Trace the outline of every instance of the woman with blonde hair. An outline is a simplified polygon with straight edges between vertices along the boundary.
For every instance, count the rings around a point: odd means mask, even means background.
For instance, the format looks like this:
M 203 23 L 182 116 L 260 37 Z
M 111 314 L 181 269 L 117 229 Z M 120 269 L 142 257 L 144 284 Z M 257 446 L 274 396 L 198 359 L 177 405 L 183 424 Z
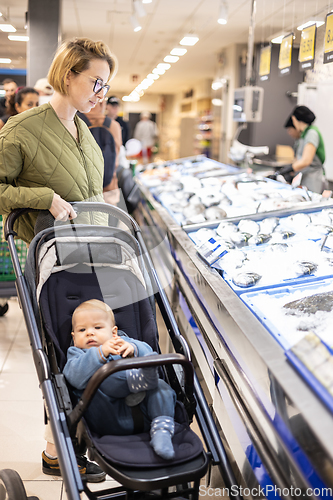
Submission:
M 104 164 L 102 154 L 87 126 L 75 115 L 78 110 L 84 113 L 88 112 L 105 96 L 109 89 L 108 83 L 117 71 L 117 61 L 103 42 L 95 42 L 86 38 L 75 38 L 64 43 L 57 51 L 49 71 L 48 80 L 55 90 L 50 102 L 15 116 L 0 132 L 0 213 L 6 216 L 12 209 L 26 207 L 43 210 L 49 210 L 55 219 L 75 218 L 76 214 L 68 202 L 88 200 L 103 201 L 102 186 Z M 14 227 L 19 237 L 29 243 L 34 235 L 34 226 L 38 214 L 34 213 L 22 216 Z
M 76 214 L 69 202 L 82 201 L 103 201 L 103 177 L 104 163 L 101 150 L 86 125 L 76 114 L 78 110 L 86 114 L 105 96 L 109 89 L 108 83 L 116 73 L 118 63 L 105 43 L 99 41 L 95 42 L 86 38 L 76 38 L 63 43 L 57 51 L 48 73 L 48 80 L 54 91 L 51 100 L 47 103 L 14 116 L 0 132 L 0 214 L 5 216 L 16 208 L 32 208 L 40 210 L 49 210 L 56 220 L 65 220 L 75 218 Z M 47 444 L 46 449 L 42 456 L 43 472 L 52 475 L 60 475 L 57 453 L 49 427 L 47 426 L 46 440 Z M 20 217 L 14 228 L 19 238 L 29 243 L 34 236 L 34 227 L 37 216 L 35 212 Z M 79 456 L 77 459 L 80 472 L 88 481 L 97 482 L 105 479 L 105 474 L 97 465 L 87 461 L 85 457 Z

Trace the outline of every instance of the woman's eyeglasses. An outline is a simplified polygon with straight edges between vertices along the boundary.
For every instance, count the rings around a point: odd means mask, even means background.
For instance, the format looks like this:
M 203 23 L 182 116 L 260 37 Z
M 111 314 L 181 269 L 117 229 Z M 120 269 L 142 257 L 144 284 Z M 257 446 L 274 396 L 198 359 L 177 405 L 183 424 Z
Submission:
M 110 88 L 110 86 L 106 84 L 103 84 L 103 80 L 99 78 L 97 78 L 97 79 L 84 73 L 73 70 L 72 71 L 77 74 L 82 74 L 82 75 L 95 81 L 93 88 L 93 92 L 96 94 L 101 93 L 99 92 L 103 91 L 103 98 L 107 94 Z

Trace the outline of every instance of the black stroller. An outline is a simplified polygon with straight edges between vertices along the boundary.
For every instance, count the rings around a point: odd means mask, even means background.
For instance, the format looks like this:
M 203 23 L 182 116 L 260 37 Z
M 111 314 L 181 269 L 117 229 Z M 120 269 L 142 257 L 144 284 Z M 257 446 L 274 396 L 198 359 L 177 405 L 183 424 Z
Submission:
M 157 278 L 137 224 L 129 215 L 117 208 L 100 203 L 78 203 L 73 205 L 79 216 L 74 223 L 55 225 L 53 221 L 50 226 L 38 232 L 30 246 L 23 277 L 14 242 L 14 222 L 28 209 L 20 209 L 10 214 L 5 227 L 5 236 L 8 242 L 17 278 L 16 285 L 30 339 L 35 364 L 58 454 L 60 467 L 68 499 L 79 500 L 82 490 L 90 499 L 109 498 L 181 498 L 198 499 L 200 479 L 205 475 L 210 464 L 218 465 L 226 486 L 230 488 L 236 483 L 217 430 L 190 361 L 190 350 L 179 332 L 164 292 Z M 102 436 L 90 431 L 83 415 L 99 386 L 106 377 L 118 371 L 158 365 L 160 374 L 173 388 L 177 394 L 176 427 L 173 440 L 176 456 L 170 463 L 155 455 L 149 444 L 149 434 L 141 431 L 131 436 Z M 155 299 L 158 305 L 176 353 L 115 361 L 103 365 L 91 378 L 80 400 L 76 401 L 62 373 L 71 339 L 71 317 L 74 310 L 80 303 L 93 298 L 103 300 L 114 310 L 117 325 L 131 337 L 147 342 L 156 352 L 160 353 L 155 315 Z M 105 472 L 120 483 L 119 487 L 92 492 L 79 474 L 75 453 L 84 453 L 87 448 L 89 459 L 96 461 Z M 26 495 L 22 481 L 16 471 L 0 470 L 0 499 L 2 487 L 6 500 L 26 500 Z M 195 414 L 206 446 L 205 452 L 201 441 L 188 426 Z

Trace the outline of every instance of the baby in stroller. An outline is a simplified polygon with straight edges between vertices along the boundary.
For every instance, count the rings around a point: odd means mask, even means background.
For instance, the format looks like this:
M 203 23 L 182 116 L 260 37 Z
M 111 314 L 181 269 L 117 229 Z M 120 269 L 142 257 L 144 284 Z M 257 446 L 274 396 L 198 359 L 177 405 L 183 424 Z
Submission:
M 174 458 L 175 454 L 172 442 L 172 437 L 174 433 L 174 417 L 176 394 L 170 386 L 158 377 L 157 368 L 138 368 L 115 373 L 107 378 L 101 385 L 86 412 L 85 417 L 91 429 L 101 435 L 128 435 L 134 433 L 133 407 L 139 405 L 144 419 L 144 431 L 150 431 L 151 445 L 157 455 L 167 460 Z M 155 353 L 147 343 L 130 338 L 116 326 L 113 311 L 106 303 L 94 299 L 82 303 L 75 309 L 72 318 L 72 334 L 74 346 L 69 347 L 67 354 L 67 361 L 63 373 L 74 389 L 74 393 L 80 398 L 90 378 L 104 363 L 126 357 L 148 356 Z

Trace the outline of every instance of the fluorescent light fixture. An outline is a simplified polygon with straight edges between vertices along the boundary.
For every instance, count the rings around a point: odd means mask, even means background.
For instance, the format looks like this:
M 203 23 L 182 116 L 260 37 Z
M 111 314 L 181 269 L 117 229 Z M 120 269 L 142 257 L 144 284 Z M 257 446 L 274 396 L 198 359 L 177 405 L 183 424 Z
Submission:
M 141 30 L 142 28 L 142 27 L 138 21 L 135 15 L 133 14 L 134 15 L 130 16 L 130 21 L 132 25 L 134 32 L 137 32 Z
M 8 58 L 0 58 L 0 63 L 7 64 L 8 64 L 12 62 L 12 60 Z
M 143 5 L 144 4 L 147 4 L 152 3 L 152 0 L 142 0 Z
M 213 100 L 211 101 L 214 106 L 222 106 L 223 102 L 222 99 L 214 98 L 215 99 L 211 99 Z
M 192 35 L 191 34 L 184 36 L 182 40 L 179 42 L 181 46 L 182 45 L 191 46 L 195 45 L 198 41 L 199 39 L 196 35 Z
M 276 37 L 271 40 L 271 43 L 277 44 L 281 44 L 283 39 L 285 35 L 281 35 L 277 37 Z
M 163 60 L 167 63 L 174 63 L 178 61 L 179 59 L 179 57 L 177 56 L 170 55 L 166 56 Z
M 311 20 L 297 27 L 297 30 L 301 31 L 307 27 L 314 24 L 318 27 L 322 26 L 324 23 L 324 21 L 319 21 Z
M 167 70 L 171 68 L 171 65 L 167 63 L 160 63 L 157 65 L 157 69 L 161 69 L 166 71 Z
M 137 92 L 140 97 L 142 97 L 144 94 L 144 92 L 140 85 L 138 85 L 134 90 Z
M 140 83 L 140 87 L 145 90 L 146 89 L 148 89 L 154 82 L 154 80 L 148 79 L 147 78 L 145 79 Z
M 149 79 L 157 80 L 159 77 L 159 75 L 155 73 L 152 73 L 148 74 L 146 78 Z
M 134 2 L 133 3 L 135 12 L 138 17 L 144 17 L 146 16 L 146 12 L 142 4 L 141 0 L 134 0 Z
M 227 24 L 228 18 L 228 3 L 226 0 L 222 0 L 220 5 L 220 9 L 218 18 L 217 22 L 222 25 Z
M 134 89 L 130 94 L 131 100 L 135 102 L 139 101 L 140 100 L 140 96 Z
M 220 81 L 222 80 L 215 80 L 214 82 L 213 80 L 211 87 L 213 90 L 217 90 L 222 88 L 223 86 L 222 82 Z
M 131 101 L 131 100 L 130 96 L 123 96 L 122 99 L 124 101 Z
M 157 67 L 153 69 L 152 72 L 154 74 L 163 75 L 165 72 L 165 70 Z
M 25 42 L 29 41 L 29 36 L 17 35 L 8 35 L 8 39 L 12 41 L 21 41 Z
M 179 48 L 177 47 L 173 49 L 172 49 L 170 53 L 171 55 L 178 56 L 182 56 L 186 54 L 187 50 L 187 49 L 179 47 Z
M 0 30 L 4 32 L 16 32 L 16 29 L 10 24 L 0 24 Z

